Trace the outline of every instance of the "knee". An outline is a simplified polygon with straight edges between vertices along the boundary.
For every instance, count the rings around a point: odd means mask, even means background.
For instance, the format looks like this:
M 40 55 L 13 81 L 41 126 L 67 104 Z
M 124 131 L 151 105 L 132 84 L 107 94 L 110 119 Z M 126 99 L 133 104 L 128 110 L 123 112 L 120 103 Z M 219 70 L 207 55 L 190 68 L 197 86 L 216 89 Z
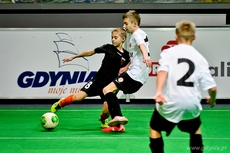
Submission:
M 112 82 L 110 84 L 105 87 L 104 87 L 102 91 L 104 95 L 105 95 L 110 92 L 116 93 L 118 90 L 117 86 Z
M 110 93 L 109 87 L 107 86 L 105 87 L 104 87 L 102 91 L 105 96 L 109 91 Z
M 153 130 L 150 126 L 150 138 L 154 138 L 153 139 L 162 137 L 160 132 L 159 132 L 155 130 Z
M 104 95 L 105 95 L 110 92 L 113 92 L 113 90 L 111 86 L 109 85 L 105 87 L 104 87 L 102 91 Z

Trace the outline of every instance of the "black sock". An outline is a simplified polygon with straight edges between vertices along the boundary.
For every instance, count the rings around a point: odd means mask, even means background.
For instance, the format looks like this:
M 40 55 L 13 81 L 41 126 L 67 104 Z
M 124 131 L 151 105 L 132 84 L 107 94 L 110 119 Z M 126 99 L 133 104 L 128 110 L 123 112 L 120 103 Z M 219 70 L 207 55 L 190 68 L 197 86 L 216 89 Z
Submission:
M 153 139 L 155 138 L 150 138 L 150 142 L 149 146 L 150 148 L 152 153 L 164 153 L 164 145 L 163 138 L 161 137 L 159 138 L 157 138 Z
M 191 153 L 202 153 L 203 151 L 203 147 L 202 138 L 201 134 L 191 134 L 190 137 L 190 147 Z
M 111 116 L 112 118 L 112 119 L 116 116 L 122 116 L 121 110 L 120 108 L 119 101 L 115 94 L 112 92 L 110 92 L 105 95 L 105 100 L 106 100 L 108 104 L 108 108 Z

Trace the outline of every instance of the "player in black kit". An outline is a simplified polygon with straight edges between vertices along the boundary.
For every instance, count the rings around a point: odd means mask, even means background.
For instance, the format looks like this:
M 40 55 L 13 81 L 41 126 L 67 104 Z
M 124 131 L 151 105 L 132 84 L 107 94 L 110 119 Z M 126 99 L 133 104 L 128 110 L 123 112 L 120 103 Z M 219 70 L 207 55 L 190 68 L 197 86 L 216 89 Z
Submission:
M 127 70 L 128 66 L 129 66 L 130 62 L 129 52 L 123 48 L 123 42 L 125 41 L 126 37 L 126 32 L 121 28 L 117 28 L 113 30 L 112 29 L 111 36 L 112 44 L 106 44 L 96 48 L 93 50 L 88 50 L 76 55 L 66 58 L 63 59 L 63 62 L 67 62 L 71 61 L 76 58 L 88 56 L 91 56 L 96 53 L 104 53 L 105 55 L 102 61 L 101 67 L 100 68 L 95 76 L 88 82 L 83 86 L 79 92 L 75 94 L 71 94 L 65 98 L 61 98 L 58 102 L 56 102 L 51 106 L 50 111 L 54 113 L 58 111 L 60 108 L 73 103 L 77 103 L 80 102 L 87 97 L 98 96 L 100 96 L 104 103 L 102 112 L 100 116 L 101 123 L 101 127 L 104 128 L 108 127 L 108 118 L 110 114 L 109 114 L 107 102 L 105 101 L 103 92 L 102 91 L 103 88 L 115 79 L 118 75 Z M 125 130 L 123 129 L 119 129 L 123 131 Z

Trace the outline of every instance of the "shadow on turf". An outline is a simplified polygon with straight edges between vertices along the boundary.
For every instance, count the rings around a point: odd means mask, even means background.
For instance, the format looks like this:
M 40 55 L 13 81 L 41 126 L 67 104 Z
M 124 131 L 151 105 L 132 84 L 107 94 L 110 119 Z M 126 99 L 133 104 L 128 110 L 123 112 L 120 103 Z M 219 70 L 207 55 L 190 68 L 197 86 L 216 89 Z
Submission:
M 102 129 L 100 127 L 90 128 L 66 128 L 60 127 L 62 128 L 56 128 L 52 130 L 47 130 L 43 129 L 39 131 L 42 132 L 55 132 L 68 131 L 77 132 L 81 133 L 79 132 L 84 132 L 84 133 L 81 134 L 84 135 L 86 131 L 87 132 L 89 132 L 89 134 L 93 132 L 96 132 L 102 134 L 100 133 L 106 134 L 119 135 L 127 132 L 123 131 L 125 132 L 115 132 L 117 131 L 113 132 L 101 132 Z
M 45 130 L 40 130 L 40 132 L 56 132 L 58 130 L 53 129 L 55 130 L 47 130 L 43 129 Z

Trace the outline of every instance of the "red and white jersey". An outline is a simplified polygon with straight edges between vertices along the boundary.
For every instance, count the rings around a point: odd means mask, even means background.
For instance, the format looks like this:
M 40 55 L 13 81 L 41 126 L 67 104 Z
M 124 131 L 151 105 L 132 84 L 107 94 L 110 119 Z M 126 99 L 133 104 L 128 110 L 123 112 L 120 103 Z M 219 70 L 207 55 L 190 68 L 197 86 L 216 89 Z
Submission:
M 158 111 L 163 117 L 172 122 L 177 123 L 182 120 L 186 120 L 195 118 L 199 116 L 202 109 L 201 103 L 202 95 L 200 89 L 207 90 L 210 88 L 217 86 L 211 74 L 207 60 L 196 50 L 193 46 L 184 44 L 180 44 L 165 50 L 161 52 L 160 57 L 158 71 L 164 71 L 168 72 L 167 80 L 164 89 L 163 93 L 167 101 L 168 102 L 160 106 L 157 102 L 156 107 Z
M 142 83 L 143 85 L 147 81 L 150 70 L 143 61 L 143 58 L 142 53 L 139 48 L 138 46 L 141 44 L 144 44 L 148 53 L 149 57 L 150 56 L 149 49 L 149 43 L 147 34 L 142 30 L 139 28 L 132 34 L 129 42 L 129 46 L 127 50 L 129 51 L 130 55 L 131 63 L 127 72 L 131 78 Z

